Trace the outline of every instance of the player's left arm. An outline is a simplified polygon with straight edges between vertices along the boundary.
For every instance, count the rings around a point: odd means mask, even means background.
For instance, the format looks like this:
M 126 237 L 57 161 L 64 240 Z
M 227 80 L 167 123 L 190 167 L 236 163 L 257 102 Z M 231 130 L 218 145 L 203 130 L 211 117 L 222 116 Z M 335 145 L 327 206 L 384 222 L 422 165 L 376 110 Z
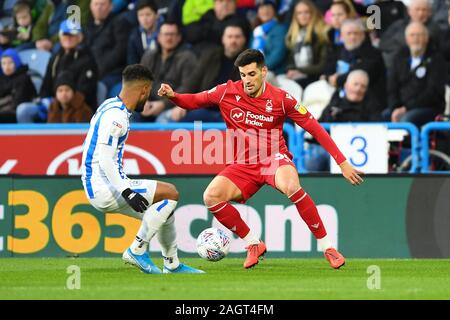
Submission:
M 358 185 L 364 181 L 359 175 L 364 173 L 356 169 L 346 160 L 346 158 L 339 149 L 328 133 L 305 107 L 296 101 L 293 97 L 287 95 L 283 100 L 283 107 L 288 117 L 290 118 L 301 127 L 311 134 L 327 151 L 333 158 L 340 167 L 343 175 L 352 185 Z
M 119 139 L 128 133 L 128 124 L 126 120 L 121 117 L 114 117 L 114 114 L 118 114 L 113 110 L 108 110 L 101 120 L 97 141 L 97 145 L 99 153 L 99 165 L 106 175 L 108 180 L 119 192 L 123 192 L 126 189 L 130 187 L 126 176 L 121 174 L 117 164 L 114 160 L 115 153 L 117 149 Z

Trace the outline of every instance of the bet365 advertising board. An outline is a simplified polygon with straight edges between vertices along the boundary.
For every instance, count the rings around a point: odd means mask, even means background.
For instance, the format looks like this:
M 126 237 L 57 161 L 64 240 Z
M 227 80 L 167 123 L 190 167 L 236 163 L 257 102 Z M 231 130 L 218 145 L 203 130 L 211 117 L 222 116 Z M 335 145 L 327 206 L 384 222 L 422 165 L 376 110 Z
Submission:
M 347 257 L 363 257 L 407 258 L 411 257 L 450 258 L 450 177 L 404 176 L 400 177 L 378 176 L 367 176 L 364 184 L 358 187 L 351 186 L 339 175 L 328 177 L 307 176 L 301 179 L 302 185 L 315 201 L 330 238 Z M 140 224 L 138 220 L 116 213 L 101 213 L 91 207 L 84 193 L 79 177 L 32 177 L 6 176 L 0 178 L 0 257 L 41 256 L 116 256 L 122 253 L 132 241 Z M 264 187 L 245 204 L 236 204 L 243 218 L 268 246 L 268 257 L 321 257 L 316 241 L 298 214 L 294 205 L 280 193 L 268 187 Z M 213 176 L 162 177 L 158 175 L 157 179 L 175 184 L 180 192 L 180 200 L 175 213 L 179 255 L 196 256 L 196 238 L 203 229 L 213 226 L 222 227 L 207 210 L 202 201 L 203 192 Z M 243 241 L 233 236 L 230 256 L 243 256 L 245 252 Z M 158 252 L 160 248 L 155 238 L 151 244 L 151 251 Z

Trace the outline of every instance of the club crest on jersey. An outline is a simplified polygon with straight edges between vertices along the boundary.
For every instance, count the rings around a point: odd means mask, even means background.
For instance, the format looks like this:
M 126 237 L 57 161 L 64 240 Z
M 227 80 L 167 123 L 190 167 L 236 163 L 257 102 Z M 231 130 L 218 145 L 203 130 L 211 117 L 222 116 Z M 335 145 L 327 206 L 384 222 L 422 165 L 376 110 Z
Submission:
M 267 100 L 266 105 L 266 112 L 272 112 L 273 108 L 272 100 Z
M 244 121 L 245 117 L 245 114 L 243 110 L 239 108 L 233 108 L 230 113 L 230 116 L 233 121 L 238 123 Z
M 298 104 L 293 108 L 296 110 L 301 114 L 304 115 L 308 112 L 305 106 L 301 105 L 302 104 Z

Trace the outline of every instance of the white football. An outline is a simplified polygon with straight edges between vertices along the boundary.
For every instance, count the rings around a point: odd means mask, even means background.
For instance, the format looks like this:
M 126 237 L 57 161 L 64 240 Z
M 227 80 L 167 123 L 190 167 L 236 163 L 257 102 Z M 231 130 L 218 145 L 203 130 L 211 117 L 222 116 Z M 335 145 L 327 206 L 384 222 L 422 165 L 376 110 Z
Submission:
M 209 261 L 218 261 L 224 258 L 228 254 L 230 246 L 230 239 L 223 230 L 216 228 L 209 228 L 202 231 L 199 235 L 197 239 L 197 250 L 200 257 Z

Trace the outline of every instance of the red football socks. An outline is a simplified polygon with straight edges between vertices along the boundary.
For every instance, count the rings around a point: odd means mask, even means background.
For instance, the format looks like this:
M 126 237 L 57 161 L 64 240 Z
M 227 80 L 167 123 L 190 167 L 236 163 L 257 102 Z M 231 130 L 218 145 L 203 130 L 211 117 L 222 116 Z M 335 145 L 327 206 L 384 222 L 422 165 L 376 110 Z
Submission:
M 217 220 L 230 230 L 237 234 L 240 238 L 244 238 L 248 234 L 250 230 L 248 226 L 242 219 L 238 210 L 234 207 L 228 202 L 221 202 L 217 204 L 208 208 L 214 215 Z
M 316 239 L 320 239 L 326 236 L 326 231 L 315 204 L 309 195 L 301 188 L 289 197 L 289 199 L 295 204 L 297 209 L 299 212 L 301 217 L 305 222 L 310 230 L 314 235 Z

